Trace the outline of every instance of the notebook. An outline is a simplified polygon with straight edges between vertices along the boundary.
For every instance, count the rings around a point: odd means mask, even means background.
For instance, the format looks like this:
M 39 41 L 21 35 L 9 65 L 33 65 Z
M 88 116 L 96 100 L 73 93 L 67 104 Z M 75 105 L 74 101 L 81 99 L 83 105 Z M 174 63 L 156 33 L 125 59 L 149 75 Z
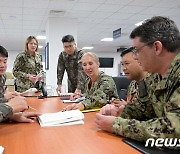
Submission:
M 155 148 L 151 147 L 145 147 L 145 143 L 130 139 L 123 139 L 122 141 L 126 143 L 134 148 L 138 150 L 144 154 L 178 154 L 180 153 L 179 149 L 178 151 L 176 150 L 163 149 L 159 149 L 154 147 Z
M 71 110 L 69 111 L 60 112 L 50 113 L 46 113 L 39 116 L 38 119 L 41 126 L 41 127 L 54 126 L 62 126 L 71 125 L 80 124 L 84 124 L 83 120 L 84 118 L 84 114 L 79 110 Z

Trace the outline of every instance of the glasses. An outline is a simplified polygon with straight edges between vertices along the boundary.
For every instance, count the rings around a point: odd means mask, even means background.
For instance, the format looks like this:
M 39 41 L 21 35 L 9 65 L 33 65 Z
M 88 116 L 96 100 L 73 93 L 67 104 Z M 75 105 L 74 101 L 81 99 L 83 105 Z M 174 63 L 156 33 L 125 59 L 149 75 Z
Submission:
M 137 55 L 138 51 L 139 53 L 141 49 L 142 50 L 144 47 L 154 43 L 156 41 L 151 41 L 144 44 L 144 45 L 138 48 L 137 47 L 133 47 L 132 51 L 134 55 Z

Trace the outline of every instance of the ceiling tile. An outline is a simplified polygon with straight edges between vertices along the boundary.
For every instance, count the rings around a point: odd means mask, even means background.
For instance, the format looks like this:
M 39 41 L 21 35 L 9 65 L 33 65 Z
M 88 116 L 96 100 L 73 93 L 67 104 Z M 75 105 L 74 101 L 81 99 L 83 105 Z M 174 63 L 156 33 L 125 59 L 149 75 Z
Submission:
M 78 3 L 71 9 L 74 10 L 82 10 L 93 11 L 101 4 L 87 3 Z
M 0 6 L 3 7 L 11 7 L 9 8 L 14 7 L 18 7 L 19 8 L 23 6 L 23 4 L 22 0 L 12 0 L 14 1 L 10 0 L 1 0 L 0 2 Z
M 108 0 L 104 3 L 111 4 L 116 4 L 125 5 L 130 3 L 131 2 L 133 1 L 131 0 Z
M 110 12 L 94 12 L 92 13 L 87 17 L 90 18 L 88 17 L 93 18 L 99 18 L 103 19 L 108 17 L 112 15 L 112 13 Z
M 128 5 L 124 7 L 119 10 L 118 12 L 123 13 L 138 13 L 147 8 L 148 7 L 138 6 L 134 6 Z

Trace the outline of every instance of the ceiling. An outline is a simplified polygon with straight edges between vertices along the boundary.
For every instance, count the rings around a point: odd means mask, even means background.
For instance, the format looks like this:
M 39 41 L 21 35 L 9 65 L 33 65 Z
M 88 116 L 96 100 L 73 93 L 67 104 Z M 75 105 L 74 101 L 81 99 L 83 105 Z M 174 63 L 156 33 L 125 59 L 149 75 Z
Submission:
M 174 20 L 179 28 L 180 30 L 180 1 L 176 0 L 0 0 L 0 44 L 7 48 L 8 51 L 19 51 L 23 49 L 24 43 L 26 39 L 29 35 L 45 35 L 45 28 L 48 17 L 52 17 L 77 18 L 78 23 L 77 40 L 78 47 L 81 48 L 85 46 L 94 46 L 93 52 L 116 52 L 117 48 L 121 46 L 130 46 L 131 42 L 129 39 L 129 35 L 132 30 L 135 26 L 134 24 L 139 22 L 145 19 L 150 18 L 155 15 L 167 16 Z M 112 37 L 113 30 L 121 28 L 121 37 L 111 42 L 101 42 L 100 40 L 105 37 Z M 58 11 L 64 11 L 60 13 L 49 13 L 53 10 Z M 45 41 L 40 41 L 40 44 L 44 45 Z

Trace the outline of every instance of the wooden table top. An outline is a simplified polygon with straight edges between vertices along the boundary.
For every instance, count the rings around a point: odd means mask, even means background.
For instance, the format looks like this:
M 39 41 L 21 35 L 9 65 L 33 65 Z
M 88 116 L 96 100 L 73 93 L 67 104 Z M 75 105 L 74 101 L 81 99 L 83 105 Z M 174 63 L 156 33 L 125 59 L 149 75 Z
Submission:
M 134 154 L 139 153 L 138 151 L 123 142 L 122 143 L 122 138 L 113 134 L 105 132 L 100 130 L 96 127 L 94 121 L 96 112 L 91 112 L 89 113 L 85 113 L 84 125 L 63 126 L 51 127 L 41 127 L 37 121 L 34 123 L 0 123 L 0 143 L 5 149 L 3 154 L 121 154 L 129 154 L 133 153 Z M 57 112 L 67 105 L 63 103 L 58 97 L 54 98 L 36 99 L 38 98 L 27 98 L 28 103 L 31 107 L 35 108 L 42 113 Z

